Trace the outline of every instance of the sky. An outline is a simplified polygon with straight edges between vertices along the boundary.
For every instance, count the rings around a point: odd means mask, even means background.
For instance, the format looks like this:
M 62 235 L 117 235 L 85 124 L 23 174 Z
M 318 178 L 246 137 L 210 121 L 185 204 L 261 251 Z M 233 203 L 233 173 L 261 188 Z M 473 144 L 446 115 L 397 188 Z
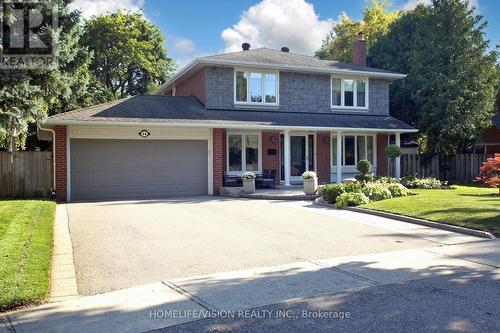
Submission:
M 167 0 L 75 0 L 73 6 L 81 11 L 84 17 L 121 10 L 132 11 L 143 11 L 148 20 L 157 25 L 166 37 L 166 44 L 169 56 L 175 60 L 179 68 L 187 64 L 196 57 L 223 52 L 240 51 L 242 42 L 249 42 L 253 48 L 265 46 L 278 49 L 284 46 L 289 47 L 291 52 L 312 55 L 343 12 L 353 19 L 362 19 L 362 10 L 369 1 L 365 0 L 217 0 L 204 1 L 186 0 L 181 1 Z M 500 44 L 500 0 L 470 0 L 470 5 L 476 7 L 476 12 L 489 22 L 486 31 L 491 47 Z M 420 2 L 430 2 L 430 0 L 392 0 L 392 7 L 400 9 L 412 9 Z

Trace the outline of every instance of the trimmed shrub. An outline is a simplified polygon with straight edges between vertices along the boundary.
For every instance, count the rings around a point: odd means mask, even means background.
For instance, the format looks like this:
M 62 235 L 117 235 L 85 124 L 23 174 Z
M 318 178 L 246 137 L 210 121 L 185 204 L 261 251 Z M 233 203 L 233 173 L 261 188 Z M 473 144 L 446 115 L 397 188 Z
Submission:
M 335 208 L 340 208 L 348 206 L 355 206 L 363 204 L 366 204 L 370 202 L 369 198 L 364 195 L 363 193 L 357 192 L 353 192 L 349 193 L 344 193 L 337 197 L 335 202 L 336 202 L 335 206 L 337 207 Z
M 401 154 L 401 150 L 399 146 L 397 145 L 391 144 L 393 145 L 388 145 L 385 149 L 385 153 L 387 157 L 392 158 L 396 158 L 400 156 Z
M 365 175 L 369 173 L 371 169 L 371 162 L 365 159 L 364 160 L 360 160 L 357 164 L 357 170 L 363 175 Z
M 395 184 L 387 184 L 386 187 L 390 192 L 393 198 L 394 197 L 408 196 L 409 192 L 409 190 L 404 186 L 398 183 L 393 183 Z
M 343 184 L 345 192 L 347 193 L 356 192 L 361 192 L 361 190 L 363 187 L 363 185 L 358 183 L 346 183 L 348 184 Z
M 372 184 L 367 184 L 363 187 L 362 192 L 368 198 L 373 201 L 378 201 L 392 198 L 392 194 L 391 193 L 386 187 L 384 184 L 376 183 L 370 183 Z
M 345 189 L 343 184 L 328 184 L 323 187 L 322 192 L 322 198 L 326 201 L 330 203 L 334 203 L 337 197 L 341 195 L 343 193 L 345 193 Z
M 374 180 L 374 176 L 371 174 L 367 174 L 365 175 L 356 175 L 355 178 L 358 182 L 365 183 L 372 182 Z
M 373 181 L 373 175 L 369 174 L 369 173 L 371 169 L 371 165 L 370 161 L 366 160 L 360 160 L 357 164 L 357 169 L 361 174 L 355 176 L 355 179 L 360 182 L 364 183 L 368 182 Z

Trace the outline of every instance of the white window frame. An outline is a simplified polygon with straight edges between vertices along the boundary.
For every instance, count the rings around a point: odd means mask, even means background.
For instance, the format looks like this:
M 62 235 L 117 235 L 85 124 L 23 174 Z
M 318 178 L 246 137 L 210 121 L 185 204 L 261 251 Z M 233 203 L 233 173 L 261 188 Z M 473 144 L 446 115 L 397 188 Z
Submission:
M 246 172 L 246 135 L 256 135 L 258 138 L 258 171 L 250 171 L 258 174 L 262 173 L 262 134 L 259 132 L 249 132 L 241 131 L 235 132 L 231 131 L 226 133 L 226 173 L 229 175 L 240 175 Z M 242 171 L 229 171 L 229 135 L 238 135 L 242 137 Z
M 339 109 L 344 110 L 367 111 L 369 110 L 369 78 L 367 77 L 342 76 L 337 75 L 331 75 L 330 80 L 330 99 L 331 109 L 337 110 Z M 345 106 L 345 100 L 344 80 L 353 80 L 353 100 L 354 106 Z M 365 107 L 357 107 L 357 80 L 363 80 L 366 82 L 365 89 Z M 333 79 L 341 79 L 341 106 L 333 105 Z
M 233 100 L 235 105 L 240 105 L 263 106 L 279 106 L 279 71 L 267 70 L 252 69 L 234 68 Z M 250 73 L 260 73 L 262 76 L 261 94 L 262 98 L 262 102 L 250 102 Z M 237 101 L 236 96 L 236 91 L 237 83 L 236 76 L 237 72 L 243 72 L 247 74 L 247 101 Z M 265 79 L 265 74 L 274 74 L 276 77 L 276 103 L 271 103 L 265 102 L 265 97 L 266 85 L 267 83 Z
M 358 156 L 357 152 L 358 148 L 357 145 L 358 137 L 365 137 L 365 150 L 367 158 L 368 156 L 368 137 L 372 137 L 373 141 L 372 140 L 373 146 L 373 159 L 372 164 L 375 168 L 377 163 L 376 154 L 376 135 L 360 133 L 344 133 L 341 135 L 342 145 L 341 143 L 342 148 L 342 152 L 341 156 L 342 162 L 342 167 L 355 168 L 357 164 L 358 160 Z M 355 140 L 354 141 L 354 149 L 355 165 L 345 165 L 345 136 L 354 136 Z M 331 154 L 333 147 L 332 148 L 333 142 L 333 138 L 337 138 L 337 134 L 332 134 L 330 142 L 331 142 L 330 150 L 330 154 Z M 332 155 L 330 163 L 332 168 L 336 168 L 338 165 L 333 163 L 334 159 Z

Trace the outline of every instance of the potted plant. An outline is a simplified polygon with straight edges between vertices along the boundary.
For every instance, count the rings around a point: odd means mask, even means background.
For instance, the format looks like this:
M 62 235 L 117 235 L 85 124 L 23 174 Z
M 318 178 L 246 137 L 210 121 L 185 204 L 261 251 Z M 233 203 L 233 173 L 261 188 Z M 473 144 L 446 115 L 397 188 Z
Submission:
M 256 175 L 252 172 L 244 172 L 241 177 L 243 181 L 243 192 L 247 194 L 250 194 L 255 192 L 255 181 Z
M 313 195 L 317 192 L 318 186 L 318 182 L 316 173 L 311 171 L 307 171 L 302 174 L 301 179 L 302 177 L 303 183 L 304 193 L 307 195 Z
M 392 145 L 388 145 L 385 149 L 385 153 L 386 155 L 389 159 L 389 175 L 394 177 L 395 175 L 395 159 L 401 156 L 401 150 L 398 145 L 390 144 Z

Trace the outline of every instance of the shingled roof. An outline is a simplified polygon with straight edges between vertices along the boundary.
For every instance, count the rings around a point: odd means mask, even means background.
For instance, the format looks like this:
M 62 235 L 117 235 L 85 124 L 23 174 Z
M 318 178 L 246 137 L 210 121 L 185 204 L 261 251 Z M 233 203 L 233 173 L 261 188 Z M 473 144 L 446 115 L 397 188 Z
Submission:
M 352 128 L 395 130 L 403 130 L 414 131 L 412 127 L 388 115 L 382 115 L 327 113 L 315 113 L 285 112 L 274 110 L 231 110 L 207 109 L 193 97 L 169 96 L 146 96 L 142 95 L 78 110 L 63 113 L 49 117 L 46 122 L 47 125 L 77 124 L 88 123 L 114 124 L 137 123 L 161 124 L 175 126 L 193 126 L 210 128 L 219 126 L 228 128 L 240 126 L 251 128 L 282 128 L 286 127 L 309 128 L 343 128 L 347 129 Z
M 258 49 L 213 55 L 199 58 L 197 59 L 201 61 L 208 61 L 215 60 L 233 62 L 240 62 L 255 63 L 296 66 L 313 67 L 328 70 L 334 69 L 345 70 L 368 72 L 394 74 L 399 74 L 394 72 L 365 66 L 359 66 L 336 61 L 324 60 L 309 56 L 266 48 L 256 48 Z

